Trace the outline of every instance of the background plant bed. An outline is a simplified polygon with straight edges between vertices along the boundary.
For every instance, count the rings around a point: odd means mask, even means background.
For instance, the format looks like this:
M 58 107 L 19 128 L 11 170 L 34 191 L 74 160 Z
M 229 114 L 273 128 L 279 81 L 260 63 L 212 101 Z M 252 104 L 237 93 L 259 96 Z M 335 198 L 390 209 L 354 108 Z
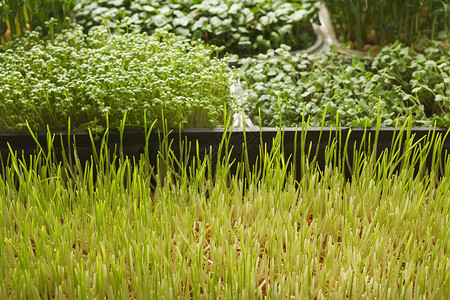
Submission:
M 327 152 L 330 148 L 330 141 L 336 140 L 336 144 L 331 148 L 338 152 L 338 157 L 346 157 L 347 161 L 345 165 L 340 166 L 349 178 L 351 174 L 350 166 L 352 165 L 355 154 L 372 150 L 376 140 L 377 158 L 384 151 L 388 150 L 392 154 L 392 150 L 399 150 L 398 157 L 407 152 L 419 151 L 426 141 L 430 142 L 430 149 L 426 166 L 419 166 L 430 168 L 434 159 L 443 161 L 444 157 L 450 152 L 450 139 L 447 135 L 448 130 L 444 128 L 436 128 L 433 135 L 432 129 L 422 127 L 404 128 L 380 128 L 377 135 L 377 128 L 355 128 L 345 127 L 338 130 L 334 128 L 319 128 L 315 127 L 304 129 L 291 127 L 280 130 L 276 128 L 259 128 L 237 129 L 227 132 L 227 147 L 222 148 L 221 156 L 222 160 L 224 153 L 229 153 L 230 162 L 235 160 L 230 173 L 236 172 L 237 162 L 248 161 L 248 172 L 260 159 L 260 148 L 262 144 L 267 146 L 267 154 L 271 151 L 283 151 L 285 160 L 295 161 L 297 179 L 301 180 L 302 161 L 308 158 L 310 163 L 315 156 L 319 167 L 323 170 L 326 164 L 334 162 L 328 160 Z M 144 130 L 125 130 L 122 137 L 119 131 L 111 130 L 105 138 L 104 133 L 92 134 L 86 131 L 69 132 L 54 132 L 49 135 L 55 138 L 51 149 L 59 162 L 63 157 L 63 152 L 74 158 L 74 151 L 75 147 L 82 166 L 88 161 L 96 162 L 93 148 L 98 154 L 104 139 L 110 153 L 119 153 L 137 160 L 145 153 L 146 139 Z M 175 129 L 166 135 L 160 130 L 156 129 L 149 134 L 148 147 L 149 160 L 152 167 L 157 165 L 158 154 L 165 151 L 161 146 L 161 142 L 166 136 L 166 140 L 176 158 L 180 161 L 180 156 L 188 157 L 190 161 L 183 161 L 183 166 L 188 166 L 197 155 L 201 160 L 207 153 L 211 158 L 213 173 L 225 132 L 225 128 L 193 128 L 180 130 Z M 27 159 L 31 155 L 37 153 L 37 149 L 41 147 L 44 153 L 48 152 L 48 133 L 42 132 L 33 136 L 29 133 L 0 133 L 0 150 L 3 167 L 8 160 L 11 150 Z M 282 133 L 283 142 L 281 149 L 272 149 L 273 143 Z M 437 142 L 442 144 L 441 153 L 432 153 Z M 405 143 L 409 135 L 417 145 Z M 191 148 L 190 153 L 186 152 L 186 147 L 189 143 Z M 39 141 L 40 146 L 36 144 L 35 138 Z M 402 136 L 400 140 L 394 138 Z
M 331 17 L 334 29 L 338 35 L 340 41 L 346 43 L 352 48 L 356 48 L 361 51 L 376 45 L 384 46 L 399 40 L 409 45 L 420 44 L 424 42 L 427 38 L 436 39 L 440 39 L 448 42 L 450 37 L 448 33 L 450 24 L 450 15 L 447 1 L 424 0 L 394 1 L 366 1 L 357 0 L 353 1 L 333 0 L 325 0 L 324 2 L 331 13 Z
M 291 45 L 295 49 L 305 49 L 314 43 L 314 32 L 309 20 L 316 18 L 317 6 L 316 1 L 305 0 L 301 1 L 238 1 L 234 0 L 176 1 L 149 1 L 145 0 L 131 1 L 113 1 L 98 0 L 94 1 L 80 1 L 77 5 L 75 12 L 77 23 L 83 26 L 86 31 L 96 25 L 106 23 L 113 29 L 120 27 L 125 30 L 133 25 L 140 31 L 152 33 L 159 28 L 168 28 L 177 34 L 195 40 L 201 39 L 209 44 L 224 46 L 227 52 L 248 55 L 279 47 L 282 43 Z

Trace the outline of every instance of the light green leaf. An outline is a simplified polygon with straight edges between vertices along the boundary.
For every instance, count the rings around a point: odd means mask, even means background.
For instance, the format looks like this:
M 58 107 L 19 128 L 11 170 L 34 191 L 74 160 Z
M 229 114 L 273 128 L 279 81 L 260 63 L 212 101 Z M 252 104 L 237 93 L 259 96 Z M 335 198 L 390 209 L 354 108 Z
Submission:
M 184 27 L 188 25 L 190 20 L 189 18 L 184 16 L 185 17 L 182 17 L 174 18 L 172 22 L 174 26 L 180 26 Z
M 160 15 L 154 15 L 156 16 L 152 16 L 152 19 L 155 24 L 157 27 L 161 27 L 167 24 L 167 20 L 164 16 Z
M 220 20 L 219 18 L 215 16 L 211 18 L 210 21 L 211 25 L 216 28 L 220 27 L 222 24 L 221 18 Z
M 149 12 L 151 13 L 156 11 L 156 9 L 152 6 L 148 5 L 144 5 L 143 7 L 142 5 L 142 10 L 147 11 L 145 12 Z
M 182 36 L 189 37 L 190 37 L 191 33 L 187 28 L 182 27 L 178 27 L 175 29 L 175 33 Z
M 308 15 L 307 11 L 300 9 L 302 10 L 298 10 L 289 17 L 290 20 L 296 22 L 303 20 L 304 17 Z
M 417 87 L 413 89 L 412 92 L 412 93 L 416 93 L 420 91 L 422 88 L 423 87 Z

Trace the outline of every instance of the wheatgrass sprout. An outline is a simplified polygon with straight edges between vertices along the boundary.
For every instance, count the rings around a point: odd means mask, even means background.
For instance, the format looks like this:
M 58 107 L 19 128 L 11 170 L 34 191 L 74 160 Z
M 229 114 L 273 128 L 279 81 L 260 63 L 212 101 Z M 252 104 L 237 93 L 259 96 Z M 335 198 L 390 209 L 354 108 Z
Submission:
M 170 140 L 160 152 L 160 166 L 150 166 L 148 155 L 144 154 L 138 162 L 123 158 L 106 157 L 106 151 L 98 151 L 97 155 L 104 167 L 97 167 L 93 160 L 80 168 L 55 161 L 53 156 L 41 151 L 27 160 L 12 152 L 0 178 L 0 299 L 25 298 L 119 298 L 123 299 L 178 298 L 318 298 L 415 298 L 448 299 L 450 295 L 450 222 L 449 218 L 450 198 L 450 161 L 447 154 L 441 157 L 443 136 L 432 134 L 421 144 L 413 144 L 406 125 L 391 149 L 387 150 L 378 158 L 361 150 L 349 164 L 354 168 L 351 180 L 347 180 L 341 167 L 343 154 L 338 151 L 345 139 L 330 141 L 328 149 L 329 158 L 326 167 L 320 168 L 314 162 L 301 168 L 301 181 L 295 181 L 291 166 L 296 158 L 284 159 L 282 131 L 275 139 L 271 149 L 263 147 L 258 165 L 253 168 L 245 167 L 245 162 L 228 160 L 229 135 L 225 133 L 221 146 L 222 155 L 216 163 L 209 155 L 188 163 L 178 160 L 170 152 Z M 427 169 L 421 167 L 431 154 L 434 163 Z M 216 169 L 215 176 L 205 171 L 214 165 Z M 237 172 L 229 172 L 232 163 L 237 165 Z M 299 130 L 298 139 L 303 142 L 305 136 Z M 152 177 L 160 178 L 153 187 Z M 405 143 L 405 150 L 398 150 L 401 143 Z M 183 169 L 171 168 L 179 164 Z M 301 156 L 307 162 L 309 157 Z

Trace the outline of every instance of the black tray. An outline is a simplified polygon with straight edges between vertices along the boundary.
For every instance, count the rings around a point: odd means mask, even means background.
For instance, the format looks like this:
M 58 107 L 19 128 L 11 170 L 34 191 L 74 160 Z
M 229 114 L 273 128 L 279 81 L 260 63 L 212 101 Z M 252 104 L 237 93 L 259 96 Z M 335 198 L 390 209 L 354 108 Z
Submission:
M 332 128 L 308 128 L 304 137 L 301 128 L 285 128 L 281 130 L 284 134 L 283 143 L 283 149 L 285 157 L 296 161 L 296 169 L 300 168 L 300 156 L 302 149 L 305 151 L 309 150 L 312 155 L 317 154 L 316 160 L 319 166 L 323 168 L 325 164 L 325 152 L 330 140 L 336 138 L 341 141 L 338 145 L 342 155 L 346 148 L 346 154 L 350 163 L 353 158 L 354 151 L 360 149 L 363 139 L 367 151 L 368 141 L 373 146 L 377 132 L 376 128 L 354 128 L 346 127 L 339 130 Z M 180 131 L 177 129 L 171 130 L 167 136 L 173 152 L 179 156 L 181 145 L 191 144 L 190 158 L 196 155 L 197 149 L 202 158 L 206 152 L 211 156 L 214 163 L 217 159 L 217 153 L 224 134 L 225 128 L 193 128 Z M 273 140 L 280 130 L 276 128 L 249 128 L 245 129 L 234 129 L 228 132 L 228 146 L 231 152 L 230 161 L 242 162 L 244 145 L 246 145 L 249 165 L 254 165 L 259 154 L 261 143 L 266 144 L 269 151 L 272 146 Z M 76 132 L 51 132 L 54 137 L 53 148 L 58 160 L 62 158 L 62 151 L 73 153 L 74 141 L 79 159 L 83 163 L 92 159 L 93 151 L 91 135 L 86 131 L 78 131 Z M 7 159 L 10 154 L 10 148 L 17 153 L 19 157 L 27 157 L 36 152 L 37 144 L 30 133 L 0 133 L 0 152 L 2 160 L 2 164 L 6 164 Z M 122 137 L 122 152 L 125 156 L 138 159 L 145 151 L 146 140 L 144 130 L 126 130 Z M 394 137 L 400 133 L 401 128 L 380 128 L 378 132 L 377 151 L 378 156 L 383 150 L 391 148 Z M 149 134 L 148 149 L 151 164 L 156 164 L 157 156 L 160 149 L 160 142 L 164 135 L 161 130 L 154 130 Z M 112 152 L 119 153 L 121 136 L 117 130 L 111 130 L 107 135 L 108 149 Z M 420 127 L 410 128 L 410 133 L 416 141 L 429 135 L 433 130 L 428 128 Z M 441 154 L 443 159 L 450 148 L 450 139 L 446 134 L 447 128 L 437 128 L 433 131 L 445 137 Z M 43 150 L 47 152 L 47 132 L 35 134 Z M 99 151 L 104 133 L 93 134 L 95 148 Z M 300 147 L 303 139 L 305 143 L 305 148 Z M 405 130 L 403 141 L 405 140 L 407 128 Z M 431 166 L 431 156 L 427 163 Z

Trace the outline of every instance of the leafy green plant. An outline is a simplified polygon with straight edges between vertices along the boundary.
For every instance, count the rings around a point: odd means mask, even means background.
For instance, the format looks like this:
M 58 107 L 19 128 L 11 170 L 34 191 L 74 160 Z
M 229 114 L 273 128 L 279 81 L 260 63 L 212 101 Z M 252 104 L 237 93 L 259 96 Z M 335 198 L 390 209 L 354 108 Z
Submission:
M 343 42 L 354 42 L 353 46 L 361 50 L 367 44 L 384 46 L 399 40 L 411 45 L 422 37 L 433 39 L 441 38 L 449 42 L 450 22 L 450 6 L 448 1 L 438 0 L 397 0 L 393 1 L 363 0 L 324 0 L 331 14 L 336 32 Z
M 403 151 L 394 146 L 378 158 L 363 152 L 351 163 L 355 171 L 348 182 L 339 167 L 346 159 L 338 152 L 340 140 L 329 141 L 326 167 L 322 169 L 314 165 L 305 165 L 302 181 L 295 181 L 286 168 L 292 161 L 282 155 L 283 136 L 281 132 L 274 138 L 272 150 L 262 145 L 260 163 L 255 170 L 244 175 L 245 164 L 239 165 L 233 177 L 228 171 L 233 163 L 226 159 L 218 160 L 216 177 L 210 177 L 206 171 L 214 162 L 209 156 L 186 165 L 179 174 L 167 168 L 151 168 L 148 156 L 144 155 L 138 162 L 108 153 L 105 142 L 98 151 L 98 160 L 104 165 L 94 164 L 94 159 L 81 168 L 79 162 L 73 166 L 53 160 L 50 152 L 39 148 L 36 155 L 26 159 L 12 152 L 0 178 L 0 254 L 0 294 L 1 298 L 172 298 L 316 298 L 421 298 L 448 299 L 450 294 L 448 241 L 450 237 L 449 207 L 450 161 L 448 156 L 433 155 L 431 167 L 427 170 L 423 167 L 430 153 L 441 153 L 443 136 L 432 133 L 419 145 L 408 136 L 408 128 L 404 124 L 395 141 L 405 141 Z M 186 163 L 177 160 L 168 151 L 159 154 L 167 166 Z M 154 188 L 150 183 L 153 175 L 162 175 Z M 225 132 L 222 147 L 228 149 L 228 140 Z M 305 133 L 308 124 L 304 123 L 299 138 Z M 48 141 L 51 147 L 53 137 L 49 132 Z
M 68 26 L 71 21 L 71 13 L 76 4 L 74 0 L 0 0 L 0 39 L 2 44 L 17 36 L 23 35 L 25 31 L 34 30 L 40 27 L 43 34 L 51 34 Z M 54 21 L 50 21 L 53 17 Z
M 260 123 L 264 126 L 278 126 L 281 119 L 286 126 L 293 126 L 301 123 L 303 114 L 310 116 L 312 126 L 320 126 L 323 117 L 328 127 L 338 121 L 343 126 L 372 126 L 376 121 L 378 110 L 381 116 L 383 126 L 391 126 L 396 120 L 405 121 L 410 115 L 414 125 L 430 125 L 436 121 L 439 126 L 449 127 L 450 109 L 450 69 L 448 63 L 450 56 L 450 49 L 439 42 L 432 42 L 420 53 L 399 43 L 384 48 L 374 59 L 366 58 L 349 59 L 333 51 L 329 54 L 312 56 L 302 55 L 291 55 L 287 46 L 260 55 L 256 58 L 241 59 L 243 66 L 240 72 L 242 80 L 248 83 L 248 101 L 243 106 L 256 125 Z
M 55 35 L 50 39 L 41 39 L 38 32 L 33 32 L 0 48 L 0 131 L 15 131 L 26 130 L 26 120 L 33 130 L 46 130 L 48 123 L 52 130 L 66 129 L 68 117 L 74 129 L 84 129 L 103 130 L 106 125 L 105 115 L 109 114 L 111 126 L 117 128 L 120 121 L 127 111 L 128 126 L 143 126 L 143 115 L 151 124 L 155 119 L 163 120 L 162 112 L 170 127 L 200 127 L 220 125 L 225 105 L 230 105 L 229 86 L 230 71 L 226 59 L 217 59 L 217 48 L 207 46 L 199 42 L 190 42 L 186 39 L 166 32 L 159 32 L 151 36 L 134 32 L 111 35 L 106 27 L 100 27 L 85 35 L 79 25 Z
M 88 29 L 105 21 L 112 27 L 120 26 L 124 29 L 128 26 L 134 25 L 140 30 L 151 33 L 156 29 L 167 26 L 175 33 L 195 40 L 202 39 L 207 43 L 226 47 L 226 51 L 239 54 L 246 55 L 265 51 L 270 48 L 277 48 L 282 43 L 289 44 L 295 49 L 304 49 L 311 45 L 315 39 L 311 24 L 309 19 L 315 18 L 317 10 L 315 1 L 308 0 L 300 1 L 293 1 L 277 0 L 273 1 L 261 0 L 254 1 L 216 0 L 193 1 L 189 0 L 161 1 L 156 0 L 150 1 L 144 0 L 134 1 L 120 0 L 114 1 L 98 0 L 96 1 L 81 1 L 77 7 L 76 14 L 77 22 Z

